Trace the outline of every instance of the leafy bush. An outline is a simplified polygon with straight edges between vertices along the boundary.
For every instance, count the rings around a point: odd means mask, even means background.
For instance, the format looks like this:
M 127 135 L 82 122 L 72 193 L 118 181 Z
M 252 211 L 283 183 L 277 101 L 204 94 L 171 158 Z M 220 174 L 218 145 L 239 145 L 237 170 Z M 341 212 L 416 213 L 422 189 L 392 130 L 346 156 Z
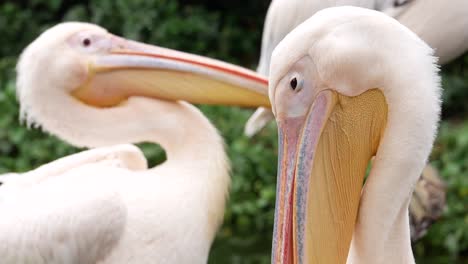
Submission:
M 15 97 L 14 65 L 21 50 L 45 29 L 61 21 L 68 20 L 88 21 L 99 24 L 114 33 L 146 42 L 196 53 L 217 58 L 253 68 L 258 58 L 263 20 L 269 1 L 229 1 L 189 0 L 182 4 L 174 0 L 90 0 L 86 1 L 38 0 L 23 1 L 4 1 L 0 3 L 0 29 L 3 36 L 0 40 L 0 142 L 0 172 L 15 171 L 25 171 L 79 150 L 35 129 L 29 130 L 18 123 L 18 107 Z M 210 263 L 269 263 L 275 196 L 277 143 L 276 126 L 272 124 L 251 140 L 242 135 L 243 126 L 252 111 L 244 109 L 207 106 L 201 106 L 203 111 L 219 129 L 226 140 L 227 150 L 233 165 L 231 193 L 224 224 L 212 249 Z M 444 99 L 444 121 L 432 156 L 433 164 L 439 168 L 448 185 L 448 205 L 442 218 L 432 227 L 427 236 L 415 245 L 415 254 L 421 263 L 466 263 L 468 255 L 468 111 L 468 55 L 443 69 Z M 164 160 L 164 152 L 153 144 L 140 144 L 152 165 Z

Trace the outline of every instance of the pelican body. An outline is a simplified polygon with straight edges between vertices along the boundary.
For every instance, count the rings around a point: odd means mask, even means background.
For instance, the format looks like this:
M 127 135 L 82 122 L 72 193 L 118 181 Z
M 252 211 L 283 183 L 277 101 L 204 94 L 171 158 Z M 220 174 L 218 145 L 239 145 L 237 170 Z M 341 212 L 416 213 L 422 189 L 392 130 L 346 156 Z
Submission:
M 248 70 L 207 58 L 131 41 L 111 34 L 101 27 L 85 23 L 68 22 L 56 26 L 44 32 L 23 51 L 17 66 L 17 94 L 21 108 L 21 119 L 31 126 L 35 125 L 75 146 L 96 148 L 52 162 L 27 173 L 6 175 L 0 190 L 0 254 L 2 263 L 85 263 L 206 263 L 211 244 L 222 221 L 229 184 L 229 167 L 222 139 L 215 128 L 199 110 L 179 99 L 202 103 L 211 103 L 203 98 L 209 93 L 225 104 L 269 106 L 265 79 Z M 132 145 L 118 145 L 138 142 L 153 142 L 161 145 L 167 153 L 167 161 L 149 169 L 142 152 Z
M 279 132 L 279 165 L 272 256 L 272 263 L 370 263 L 374 264 L 397 263 L 407 264 L 415 263 L 411 248 L 408 208 L 414 187 L 425 165 L 435 137 L 440 113 L 440 78 L 432 49 L 412 32 L 397 21 L 379 12 L 355 7 L 336 7 L 321 11 L 289 33 L 273 52 L 270 70 L 269 95 Z M 367 166 L 375 154 L 375 159 L 364 187 L 362 186 Z

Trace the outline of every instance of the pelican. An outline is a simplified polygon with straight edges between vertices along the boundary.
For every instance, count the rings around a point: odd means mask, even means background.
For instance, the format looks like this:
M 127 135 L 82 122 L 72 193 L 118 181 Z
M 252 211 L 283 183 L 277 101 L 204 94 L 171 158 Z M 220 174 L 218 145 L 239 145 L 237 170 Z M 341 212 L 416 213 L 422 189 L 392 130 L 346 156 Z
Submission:
M 53 27 L 42 34 L 23 51 L 17 66 L 17 94 L 20 104 L 21 118 L 31 126 L 35 125 L 75 146 L 97 148 L 52 162 L 22 175 L 7 175 L 0 189 L 0 254 L 2 263 L 195 263 L 206 263 L 210 246 L 222 219 L 230 180 L 228 163 L 222 139 L 215 128 L 199 110 L 187 103 L 175 99 L 188 100 L 200 103 L 210 103 L 206 95 L 214 96 L 223 104 L 269 106 L 265 80 L 253 72 L 228 64 L 202 57 L 127 40 L 109 33 L 101 27 L 86 23 L 68 22 Z M 117 145 L 144 141 L 160 144 L 166 151 L 167 159 L 163 164 L 148 169 L 143 154 L 133 145 Z
M 344 0 L 340 1 L 322 0 L 276 0 L 271 2 L 265 21 L 261 47 L 261 54 L 258 65 L 257 72 L 268 77 L 272 51 L 284 37 L 298 25 L 310 17 L 318 11 L 328 7 L 344 5 L 349 5 L 378 10 L 397 19 L 401 23 L 411 29 L 432 47 L 435 48 L 435 54 L 439 59 L 439 63 L 444 64 L 449 62 L 468 50 L 468 1 L 462 0 L 456 0 L 448 2 L 443 0 Z M 437 172 L 429 163 L 417 185 L 410 207 L 412 237 L 413 241 L 423 236 L 432 222 L 439 218 L 445 205 L 445 184 L 438 176 Z M 250 117 L 245 126 L 245 134 L 250 137 L 254 135 L 273 119 L 273 115 L 270 109 L 261 107 Z
M 406 264 L 415 263 L 411 248 L 408 209 L 412 192 L 430 153 L 437 130 L 440 112 L 440 79 L 433 50 L 415 34 L 392 18 L 376 11 L 354 7 L 335 7 L 318 12 L 287 35 L 274 50 L 271 61 L 269 85 L 269 95 L 279 132 L 278 182 L 272 252 L 272 263 L 370 263 L 374 264 L 397 263 Z M 375 160 L 363 188 L 362 184 L 368 163 L 375 154 Z

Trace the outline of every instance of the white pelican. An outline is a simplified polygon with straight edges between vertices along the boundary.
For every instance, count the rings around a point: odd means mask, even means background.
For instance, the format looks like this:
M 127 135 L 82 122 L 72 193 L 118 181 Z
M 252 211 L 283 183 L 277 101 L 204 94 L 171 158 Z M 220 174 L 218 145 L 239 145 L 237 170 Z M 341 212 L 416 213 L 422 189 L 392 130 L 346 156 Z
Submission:
M 269 94 L 279 131 L 279 164 L 277 194 L 272 254 L 272 263 L 304 263 L 405 264 L 414 263 L 410 242 L 408 207 L 412 192 L 431 150 L 438 126 L 440 110 L 440 78 L 432 49 L 412 32 L 397 21 L 377 11 L 353 7 L 337 7 L 320 11 L 286 36 L 273 52 L 270 69 Z M 364 186 L 362 184 L 368 162 L 376 155 L 369 177 Z
M 276 0 L 271 2 L 265 21 L 263 32 L 261 48 L 261 54 L 258 65 L 257 72 L 268 77 L 272 51 L 285 36 L 298 25 L 310 17 L 318 11 L 328 7 L 347 5 L 357 6 L 381 11 L 397 19 L 416 33 L 432 47 L 435 48 L 435 54 L 439 59 L 439 63 L 445 64 L 468 50 L 468 1 L 463 0 L 446 1 L 442 0 L 321 0 Z M 435 170 L 428 164 L 417 186 L 410 208 L 412 240 L 416 240 L 425 234 L 430 224 L 442 214 L 445 203 L 445 184 L 439 179 Z M 249 119 L 245 126 L 245 134 L 250 137 L 254 135 L 273 119 L 273 114 L 269 108 L 260 107 Z
M 194 107 L 184 102 L 167 101 L 162 99 L 185 99 L 201 103 L 211 103 L 203 96 L 214 95 L 223 104 L 269 106 L 265 80 L 252 72 L 224 63 L 167 49 L 142 44 L 115 36 L 94 25 L 82 23 L 64 23 L 47 30 L 24 50 L 17 66 L 17 92 L 21 108 L 21 118 L 76 146 L 101 147 L 124 143 L 147 141 L 160 144 L 166 150 L 167 162 L 150 169 L 146 169 L 146 161 L 140 151 L 128 145 L 93 150 L 61 159 L 20 176 L 7 175 L 4 186 L 0 187 L 0 254 L 2 263 L 193 263 L 206 263 L 210 245 L 222 220 L 229 183 L 229 168 L 221 137 L 208 120 Z
M 271 2 L 265 20 L 262 38 L 261 51 L 257 72 L 268 77 L 271 55 L 272 51 L 281 40 L 295 27 L 322 9 L 335 6 L 349 5 L 378 10 L 390 15 L 409 28 L 433 48 L 440 64 L 446 64 L 468 50 L 468 5 L 468 1 L 463 0 L 356 0 L 276 0 Z M 253 136 L 274 118 L 269 108 L 259 108 L 246 123 L 245 132 L 246 136 Z

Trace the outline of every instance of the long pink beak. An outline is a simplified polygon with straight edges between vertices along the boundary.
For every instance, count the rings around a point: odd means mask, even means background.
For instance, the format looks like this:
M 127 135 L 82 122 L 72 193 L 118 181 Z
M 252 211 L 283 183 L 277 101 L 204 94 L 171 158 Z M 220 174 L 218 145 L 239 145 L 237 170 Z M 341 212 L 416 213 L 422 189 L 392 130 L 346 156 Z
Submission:
M 250 70 L 217 60 L 178 51 L 145 44 L 128 40 L 115 36 L 111 36 L 114 48 L 106 54 L 95 56 L 88 66 L 90 74 L 87 82 L 73 91 L 73 95 L 85 103 L 101 107 L 112 106 L 118 104 L 131 96 L 144 96 L 168 100 L 185 100 L 193 103 L 208 104 L 234 105 L 250 107 L 263 106 L 269 107 L 270 105 L 267 94 L 268 84 L 267 79 Z

